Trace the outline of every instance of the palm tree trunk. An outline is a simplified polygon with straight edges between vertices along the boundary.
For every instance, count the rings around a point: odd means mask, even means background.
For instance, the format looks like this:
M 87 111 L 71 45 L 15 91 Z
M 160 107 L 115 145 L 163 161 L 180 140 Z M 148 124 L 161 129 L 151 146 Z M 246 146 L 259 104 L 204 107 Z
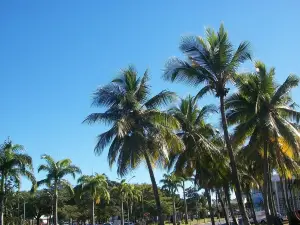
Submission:
M 249 202 L 251 213 L 252 213 L 253 221 L 255 225 L 259 225 L 258 221 L 257 220 L 255 211 L 253 203 L 251 193 L 250 195 L 250 191 L 247 192 L 247 196 L 248 200 L 247 201 Z
M 147 165 L 148 168 L 151 181 L 154 195 L 156 204 L 157 212 L 159 219 L 159 225 L 164 225 L 164 221 L 162 215 L 162 211 L 161 206 L 160 199 L 158 191 L 158 188 L 156 183 L 152 166 L 149 158 L 147 154 L 145 152 L 145 157 Z
M 226 145 L 229 155 L 231 168 L 232 170 L 232 180 L 235 186 L 235 193 L 238 204 L 243 221 L 243 225 L 250 225 L 249 219 L 247 215 L 245 207 L 243 203 L 242 192 L 238 174 L 237 167 L 230 139 L 228 131 L 227 118 L 226 120 L 225 110 L 224 97 L 222 94 L 220 97 L 220 108 L 224 133 L 224 137 L 225 139 Z
M 268 164 L 268 146 L 266 141 L 264 144 L 264 170 L 263 175 L 264 179 L 263 186 L 263 194 L 264 202 L 263 200 L 267 223 L 268 225 L 272 225 L 272 221 L 270 216 L 269 199 L 268 193 L 269 193 L 268 183 L 269 183 Z
M 208 203 L 210 213 L 211 223 L 213 225 L 215 225 L 214 215 L 211 203 L 211 199 L 210 190 L 207 188 L 205 188 L 205 193 Z
M 54 225 L 58 225 L 58 190 L 57 183 L 55 183 L 55 192 L 54 197 L 55 207 L 54 212 L 55 210 L 54 215 L 54 219 L 53 217 L 54 223 Z
M 295 206 L 295 203 L 293 194 L 292 189 L 292 179 L 288 179 L 289 185 L 289 192 L 291 201 L 291 205 L 294 212 L 296 208 Z
M 268 191 L 269 198 L 269 202 L 271 210 L 271 214 L 273 218 L 274 217 L 277 215 L 275 205 L 273 193 L 274 193 L 273 189 L 272 180 L 272 173 L 270 169 L 270 164 L 269 162 L 268 169 L 269 178 L 268 180 L 269 184 L 268 182 L 269 192 Z
M 185 224 L 188 224 L 188 217 L 187 204 L 186 200 L 185 185 L 185 181 L 183 181 L 183 196 L 184 200 L 185 214 Z
M 124 225 L 124 202 L 123 204 L 124 200 L 123 202 L 123 196 L 121 196 L 121 225 Z
M 227 210 L 224 202 L 219 190 L 216 190 L 218 197 L 222 207 L 226 223 L 226 225 L 229 225 L 229 219 Z
M 1 176 L 1 188 L 0 192 L 1 190 L 0 197 L 0 225 L 4 225 L 4 190 L 5 176 Z
M 282 192 L 280 193 L 282 193 L 282 197 L 283 199 L 286 212 L 286 213 L 288 217 L 289 223 L 290 221 L 290 209 L 287 201 L 287 197 L 285 192 L 284 183 L 284 182 L 281 176 L 279 176 L 280 180 L 280 184 Z
M 127 212 L 128 210 L 128 217 L 127 218 L 129 223 L 130 219 L 130 208 L 129 199 L 127 203 L 128 208 Z
M 227 201 L 229 209 L 233 222 L 234 225 L 238 225 L 237 219 L 236 219 L 233 208 L 232 207 L 230 199 L 230 191 L 228 186 L 226 185 L 224 185 L 225 199 Z
M 176 225 L 176 221 L 177 223 L 176 218 L 176 211 L 175 198 L 175 194 L 173 194 L 173 225 Z
M 94 199 L 92 199 L 92 225 L 95 225 L 95 206 Z

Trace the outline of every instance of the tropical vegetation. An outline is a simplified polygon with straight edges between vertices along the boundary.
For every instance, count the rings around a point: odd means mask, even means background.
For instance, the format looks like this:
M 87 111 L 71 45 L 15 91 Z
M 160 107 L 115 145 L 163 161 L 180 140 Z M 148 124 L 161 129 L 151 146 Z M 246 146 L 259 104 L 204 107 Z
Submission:
M 190 220 L 209 217 L 212 224 L 216 225 L 216 216 L 223 217 L 226 224 L 239 224 L 239 216 L 245 225 L 250 225 L 250 217 L 257 224 L 252 196 L 253 190 L 263 193 L 263 205 L 268 225 L 283 224 L 277 214 L 278 208 L 273 195 L 272 174 L 279 175 L 285 210 L 290 224 L 299 224 L 298 204 L 295 198 L 299 197 L 300 177 L 300 137 L 299 130 L 300 114 L 290 92 L 299 85 L 300 79 L 294 74 L 289 75 L 281 84 L 276 77 L 275 68 L 266 66 L 262 61 L 253 61 L 249 42 L 242 42 L 235 48 L 222 24 L 217 32 L 210 28 L 205 29 L 205 37 L 193 36 L 184 37 L 179 46 L 186 59 L 174 58 L 168 59 L 162 76 L 164 80 L 184 83 L 195 88 L 195 96 L 189 95 L 179 98 L 175 91 L 163 90 L 155 95 L 151 94 L 150 78 L 147 70 L 140 76 L 134 66 L 129 66 L 113 79 L 96 90 L 93 95 L 92 104 L 98 111 L 87 116 L 82 123 L 92 125 L 100 123 L 106 125 L 107 131 L 98 134 L 94 151 L 97 156 L 107 151 L 107 156 L 110 167 L 116 166 L 120 180 L 111 180 L 104 174 L 82 175 L 79 167 L 74 165 L 70 159 L 57 160 L 44 153 L 41 158 L 45 163 L 36 168 L 45 178 L 36 182 L 34 174 L 32 158 L 26 154 L 23 146 L 12 142 L 9 138 L 0 146 L 0 225 L 9 224 L 19 224 L 35 220 L 36 224 L 46 219 L 49 224 L 75 223 L 82 224 L 97 224 L 114 220 L 121 220 L 121 225 L 131 221 L 141 224 L 157 223 L 161 225 L 170 220 L 175 225 L 181 220 L 187 224 Z M 135 183 L 133 179 L 126 179 L 127 175 L 132 175 L 137 168 L 143 165 L 148 169 L 150 184 Z M 254 64 L 251 72 L 243 73 L 239 70 L 240 65 L 247 61 Z M 30 180 L 33 188 L 29 191 L 23 191 L 21 185 L 23 177 Z M 165 171 L 163 179 L 158 183 L 154 172 L 156 168 Z M 218 102 L 211 102 L 206 96 L 209 92 L 217 98 Z M 74 180 L 78 174 L 77 185 L 70 183 L 70 175 Z M 234 192 L 236 197 L 236 203 L 231 199 Z

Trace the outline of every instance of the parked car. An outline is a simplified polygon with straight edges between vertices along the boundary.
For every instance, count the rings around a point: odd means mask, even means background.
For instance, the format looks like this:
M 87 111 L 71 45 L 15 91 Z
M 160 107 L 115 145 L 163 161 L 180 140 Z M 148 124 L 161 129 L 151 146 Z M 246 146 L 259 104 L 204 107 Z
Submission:
M 132 222 L 124 222 L 124 225 L 136 225 Z
M 104 223 L 102 224 L 104 225 L 112 225 L 112 223 L 108 222 Z

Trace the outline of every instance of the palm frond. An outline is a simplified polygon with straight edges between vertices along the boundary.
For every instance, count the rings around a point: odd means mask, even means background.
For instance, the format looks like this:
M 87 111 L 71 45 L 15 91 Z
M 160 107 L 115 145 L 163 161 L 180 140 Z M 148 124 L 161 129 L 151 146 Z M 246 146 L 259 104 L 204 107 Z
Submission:
M 298 86 L 300 81 L 299 77 L 298 77 L 295 75 L 289 75 L 285 81 L 276 91 L 276 92 L 273 97 L 271 101 L 271 104 L 275 104 L 285 95 L 294 87 Z
M 176 97 L 176 93 L 174 92 L 172 92 L 164 90 L 158 94 L 154 96 L 145 103 L 146 108 L 149 109 L 154 109 L 163 105 L 167 105 L 172 102 L 175 101 Z

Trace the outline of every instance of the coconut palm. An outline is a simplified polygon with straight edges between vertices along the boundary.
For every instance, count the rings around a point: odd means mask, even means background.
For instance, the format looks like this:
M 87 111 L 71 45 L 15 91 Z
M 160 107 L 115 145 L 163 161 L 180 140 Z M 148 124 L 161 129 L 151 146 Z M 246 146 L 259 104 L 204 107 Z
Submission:
M 4 225 L 4 215 L 5 207 L 6 191 L 6 186 L 8 181 L 13 181 L 19 189 L 21 182 L 21 177 L 23 176 L 27 178 L 31 181 L 34 186 L 35 182 L 35 178 L 33 174 L 32 159 L 30 156 L 24 153 L 24 146 L 17 144 L 13 144 L 11 140 L 8 139 L 1 145 L 0 150 L 0 174 L 1 178 L 0 191 L 0 225 Z
M 133 195 L 132 190 L 132 188 L 130 184 L 126 183 L 126 180 L 124 179 L 122 179 L 119 185 L 113 187 L 111 191 L 116 193 L 120 198 L 121 202 L 121 225 L 124 225 L 124 203 L 129 197 Z
M 54 225 L 58 225 L 58 217 L 57 213 L 58 209 L 58 191 L 60 186 L 66 186 L 70 191 L 74 191 L 72 186 L 68 181 L 63 178 L 70 174 L 75 180 L 76 174 L 81 174 L 81 170 L 77 166 L 73 165 L 71 160 L 69 159 L 64 159 L 57 161 L 56 161 L 50 156 L 45 154 L 41 156 L 41 159 L 44 159 L 46 163 L 39 166 L 38 171 L 39 172 L 43 171 L 47 173 L 46 178 L 39 181 L 37 183 L 38 186 L 44 185 L 51 186 L 54 188 L 54 221 Z
M 105 199 L 103 200 L 108 201 L 110 200 L 110 195 L 108 191 L 108 185 L 106 177 L 104 174 L 100 174 L 96 173 L 95 174 L 90 176 L 86 175 L 81 176 L 78 180 L 78 189 L 81 194 L 85 193 L 89 193 L 91 195 L 92 201 L 92 225 L 95 225 L 95 211 L 94 213 L 95 207 L 95 203 L 99 204 L 101 199 Z
M 173 225 L 176 225 L 176 203 L 175 201 L 176 197 L 176 193 L 181 185 L 181 179 L 180 179 L 174 174 L 164 174 L 163 177 L 164 178 L 159 181 L 163 184 L 162 186 L 162 190 L 166 190 L 167 191 L 171 194 L 173 201 Z
M 173 82 L 176 81 L 180 81 L 185 82 L 190 85 L 197 86 L 204 83 L 204 87 L 198 92 L 197 96 L 202 96 L 208 92 L 212 92 L 219 98 L 222 123 L 226 145 L 229 154 L 232 171 L 232 179 L 235 186 L 236 197 L 244 223 L 246 225 L 250 225 L 242 198 L 242 192 L 238 175 L 234 152 L 232 146 L 229 135 L 227 121 L 225 114 L 225 110 L 224 99 L 229 91 L 227 85 L 229 81 L 233 80 L 234 76 L 239 65 L 250 58 L 249 43 L 243 41 L 236 50 L 228 39 L 228 35 L 222 24 L 217 33 L 208 27 L 206 30 L 206 39 L 197 36 L 184 38 L 180 46 L 181 51 L 186 55 L 188 59 L 187 61 L 183 61 L 177 58 L 173 58 L 167 62 L 165 71 L 164 78 Z
M 132 217 L 133 212 L 132 208 L 134 203 L 139 203 L 137 202 L 141 201 L 142 196 L 142 192 L 136 185 L 130 184 L 130 189 L 131 189 L 130 193 L 127 198 L 128 214 L 128 223 L 130 220 L 130 214 Z
M 300 135 L 293 122 L 299 123 L 300 119 L 300 113 L 295 110 L 292 100 L 289 94 L 290 90 L 299 85 L 299 78 L 294 75 L 289 75 L 282 85 L 276 85 L 275 80 L 275 69 L 272 68 L 268 71 L 263 63 L 259 61 L 255 63 L 256 73 L 243 75 L 239 76 L 236 81 L 239 91 L 231 96 L 226 100 L 227 114 L 229 124 L 237 125 L 234 130 L 234 139 L 237 144 L 244 143 L 246 139 L 250 138 L 248 145 L 243 149 L 246 151 L 258 151 L 264 162 L 263 173 L 263 185 L 264 203 L 268 224 L 272 224 L 273 217 L 277 214 L 270 209 L 272 199 L 270 191 L 270 176 L 271 172 L 270 168 L 271 164 L 280 166 L 285 171 L 287 167 L 295 164 L 288 164 L 287 159 L 294 159 L 299 157 Z
M 203 155 L 208 155 L 217 150 L 216 149 L 208 138 L 213 135 L 214 131 L 210 124 L 205 123 L 205 119 L 209 114 L 218 111 L 214 105 L 207 105 L 201 108 L 198 108 L 197 103 L 197 98 L 189 96 L 180 101 L 179 105 L 170 109 L 169 112 L 172 115 L 180 122 L 181 128 L 177 135 L 182 139 L 185 146 L 185 151 L 178 154 L 171 155 L 169 167 L 172 168 L 175 166 L 175 170 L 176 175 L 182 178 L 182 183 L 183 193 L 185 208 L 185 223 L 188 223 L 188 219 L 187 206 L 185 198 L 185 180 L 193 174 L 196 166 L 196 164 L 202 163 L 201 159 Z
M 153 165 L 164 166 L 168 161 L 168 151 L 179 151 L 183 149 L 183 145 L 180 139 L 173 132 L 174 129 L 179 129 L 179 122 L 172 116 L 159 110 L 158 107 L 173 101 L 175 96 L 174 92 L 162 91 L 150 99 L 150 90 L 148 73 L 147 70 L 141 78 L 138 77 L 137 73 L 133 67 L 130 67 L 122 71 L 120 76 L 107 85 L 98 89 L 94 94 L 92 106 L 96 106 L 109 108 L 103 113 L 93 113 L 86 118 L 84 122 L 91 124 L 98 122 L 102 122 L 112 126 L 109 130 L 99 135 L 95 150 L 95 154 L 101 154 L 105 147 L 109 145 L 108 155 L 108 159 L 110 166 L 117 162 L 117 172 L 120 176 L 124 176 L 130 171 L 138 167 L 142 161 L 146 162 L 151 179 L 160 225 L 164 223 L 162 216 L 161 205 L 156 182 L 153 171 Z
M 180 100 L 179 106 L 169 109 L 169 114 L 173 116 L 179 121 L 181 128 L 177 134 L 182 140 L 185 146 L 185 151 L 180 152 L 180 154 L 171 154 L 170 159 L 169 166 L 171 169 L 174 165 L 174 170 L 177 176 L 186 176 L 188 177 L 192 176 L 196 166 L 196 164 L 201 162 L 201 156 L 205 155 L 209 155 L 213 152 L 217 152 L 217 148 L 214 146 L 209 138 L 214 134 L 214 128 L 209 124 L 205 123 L 205 119 L 209 114 L 217 111 L 216 107 L 212 105 L 207 105 L 200 109 L 197 105 L 197 98 L 189 96 L 188 97 Z

